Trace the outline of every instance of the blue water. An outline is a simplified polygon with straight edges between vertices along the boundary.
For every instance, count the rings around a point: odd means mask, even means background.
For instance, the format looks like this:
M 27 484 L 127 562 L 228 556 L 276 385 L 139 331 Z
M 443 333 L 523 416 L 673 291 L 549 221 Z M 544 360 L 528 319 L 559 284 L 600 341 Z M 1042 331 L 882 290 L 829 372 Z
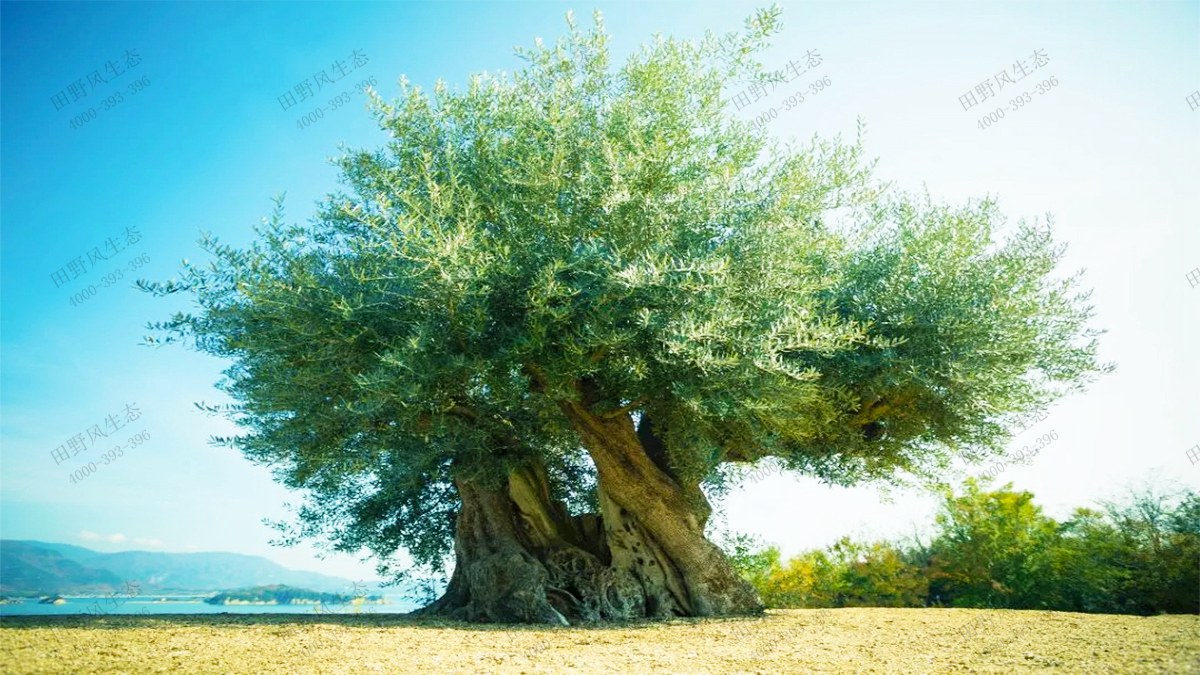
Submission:
M 200 601 L 192 602 L 157 602 L 146 599 L 126 599 L 116 607 L 104 597 L 68 597 L 66 603 L 57 605 L 37 603 L 37 599 L 27 600 L 22 604 L 0 604 L 0 616 L 35 615 L 67 615 L 84 613 L 88 616 L 156 614 L 260 614 L 264 613 L 310 615 L 392 614 L 407 613 L 420 606 L 408 599 L 384 595 L 390 604 L 329 605 L 315 605 L 211 605 Z

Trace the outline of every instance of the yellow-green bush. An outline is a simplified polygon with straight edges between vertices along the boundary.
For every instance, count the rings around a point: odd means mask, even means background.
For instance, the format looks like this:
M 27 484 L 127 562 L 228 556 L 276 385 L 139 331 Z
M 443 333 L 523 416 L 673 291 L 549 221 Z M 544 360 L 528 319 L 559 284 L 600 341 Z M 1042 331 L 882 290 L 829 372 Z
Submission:
M 1103 511 L 1080 508 L 1063 524 L 1044 515 L 1029 492 L 1014 492 L 1010 485 L 988 492 L 969 479 L 959 495 L 946 493 L 934 538 L 928 547 L 887 542 L 856 543 L 846 536 L 824 550 L 810 550 L 783 561 L 780 550 L 743 536 L 726 545 L 737 568 L 757 588 L 766 606 L 779 608 L 877 606 L 896 607 L 938 605 L 973 607 L 1041 608 L 1068 611 L 1148 614 L 1157 612 L 1200 613 L 1200 494 L 1187 490 L 1172 498 L 1144 491 L 1121 503 L 1105 503 Z

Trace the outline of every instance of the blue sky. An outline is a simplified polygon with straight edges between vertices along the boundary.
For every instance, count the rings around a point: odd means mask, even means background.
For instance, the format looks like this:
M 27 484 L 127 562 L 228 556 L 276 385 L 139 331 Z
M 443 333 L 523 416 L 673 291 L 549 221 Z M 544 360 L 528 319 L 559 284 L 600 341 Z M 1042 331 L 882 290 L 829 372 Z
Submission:
M 265 555 L 288 566 L 359 578 L 373 577 L 372 566 L 345 555 L 316 560 L 313 548 L 274 549 L 262 518 L 285 518 L 284 502 L 300 502 L 235 453 L 207 446 L 208 436 L 233 431 L 227 422 L 199 415 L 192 402 L 222 400 L 212 387 L 225 363 L 178 348 L 141 347 L 145 324 L 188 306 L 131 289 L 133 278 L 170 279 L 182 259 L 203 260 L 195 242 L 202 228 L 235 245 L 245 244 L 275 195 L 286 190 L 288 219 L 307 220 L 320 197 L 337 188 L 335 171 L 325 161 L 339 146 L 377 147 L 383 140 L 352 85 L 373 76 L 385 98 L 395 95 L 399 75 L 427 88 L 438 78 L 460 87 L 471 72 L 518 69 L 512 48 L 564 33 L 563 13 L 572 8 L 585 26 L 595 6 L 603 11 L 617 62 L 656 31 L 685 38 L 737 29 L 756 5 L 748 3 L 7 3 L 0 4 L 0 146 L 0 536 L 67 542 L 105 550 L 220 550 Z M 1005 3 L 783 3 L 785 29 L 763 61 L 777 69 L 815 49 L 823 62 L 794 83 L 798 91 L 822 76 L 831 84 L 791 111 L 782 110 L 783 89 L 737 112 L 748 117 L 777 108 L 769 129 L 779 137 L 852 134 L 859 116 L 868 123 L 867 152 L 880 158 L 878 175 L 952 203 L 993 194 L 1012 220 L 1054 214 L 1057 237 L 1071 245 L 1063 272 L 1085 267 L 1103 335 L 1102 355 L 1120 370 L 1063 404 L 1014 443 L 1054 430 L 1058 437 L 1031 466 L 1006 468 L 999 479 L 1033 491 L 1055 516 L 1149 476 L 1198 488 L 1200 469 L 1185 453 L 1200 442 L 1197 341 L 1200 291 L 1185 278 L 1200 262 L 1200 112 L 1184 99 L 1200 87 L 1200 3 Z M 933 499 L 901 491 L 889 505 L 874 488 L 832 489 L 808 480 L 775 476 L 737 492 L 726 504 L 730 527 L 759 534 L 791 551 L 827 543 L 844 533 L 885 536 L 907 533 L 933 516 Z M 51 452 L 133 403 L 142 416 L 59 465 Z M 1049 61 L 987 101 L 965 108 L 960 98 L 1037 51 Z M 367 62 L 286 110 L 278 97 L 349 60 L 356 50 Z M 74 485 L 67 473 L 144 429 L 152 438 Z M 980 117 L 1017 91 L 1031 91 L 1031 101 L 981 131 Z M 353 102 L 298 130 L 301 115 L 345 90 Z M 73 307 L 69 298 L 90 284 L 98 293 Z M 91 106 L 96 117 L 72 129 L 71 120 Z M 70 279 L 69 263 L 82 255 L 86 271 Z M 74 101 L 68 87 L 78 79 L 87 94 Z M 124 278 L 106 288 L 101 280 L 119 270 Z M 1040 94 L 1035 87 L 1053 75 L 1057 84 Z M 108 258 L 86 264 L 93 248 Z M 105 251 L 110 237 L 123 250 Z M 141 238 L 129 247 L 127 230 Z

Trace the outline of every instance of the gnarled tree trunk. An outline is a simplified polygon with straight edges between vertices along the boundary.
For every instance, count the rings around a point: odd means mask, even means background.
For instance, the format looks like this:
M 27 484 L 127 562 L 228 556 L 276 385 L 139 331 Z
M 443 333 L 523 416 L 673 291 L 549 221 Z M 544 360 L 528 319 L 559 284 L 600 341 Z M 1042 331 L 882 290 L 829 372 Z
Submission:
M 697 484 L 689 485 L 671 474 L 663 447 L 647 419 L 638 430 L 627 411 L 615 416 L 597 416 L 582 402 L 564 402 L 561 407 L 597 466 L 601 513 L 571 516 L 563 503 L 552 500 L 544 468 L 536 464 L 510 473 L 506 485 L 497 492 L 469 479 L 455 479 L 463 506 L 456 519 L 456 565 L 449 587 L 440 599 L 417 613 L 470 621 L 568 624 L 582 622 L 760 613 L 763 606 L 754 588 L 741 578 L 721 550 L 702 536 L 711 508 Z
M 534 466 L 511 472 L 504 490 L 491 490 L 474 480 L 455 479 L 463 506 L 456 519 L 456 565 L 449 585 L 441 598 L 416 613 L 476 622 L 542 623 L 563 624 L 688 615 L 687 595 L 679 572 L 634 518 L 601 493 L 602 514 L 571 516 L 562 502 L 552 500 L 544 468 Z
M 614 416 L 601 416 L 590 411 L 584 402 L 563 402 L 562 407 L 597 467 L 600 488 L 625 518 L 639 527 L 643 538 L 661 554 L 676 579 L 678 601 L 687 616 L 735 615 L 760 613 L 763 607 L 755 589 L 739 576 L 723 552 L 703 536 L 704 527 L 711 510 L 699 487 L 682 484 L 667 472 L 664 460 L 654 448 L 648 453 L 643 441 L 653 439 L 652 432 L 640 435 L 627 411 Z

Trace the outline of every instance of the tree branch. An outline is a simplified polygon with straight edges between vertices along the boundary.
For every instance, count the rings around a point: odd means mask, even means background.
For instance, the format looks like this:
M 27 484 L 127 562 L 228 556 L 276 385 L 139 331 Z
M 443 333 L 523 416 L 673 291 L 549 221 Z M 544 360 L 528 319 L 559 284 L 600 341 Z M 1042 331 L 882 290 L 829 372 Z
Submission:
M 626 405 L 616 410 L 606 413 L 598 414 L 597 416 L 603 419 L 611 419 L 627 413 L 645 404 L 649 400 L 647 396 L 642 396 Z
M 886 400 L 881 397 L 877 397 L 865 405 L 861 411 L 853 419 L 850 423 L 856 426 L 865 426 L 880 419 L 897 408 L 912 402 L 917 396 L 910 391 L 899 395 L 890 400 Z
M 535 392 L 540 393 L 545 391 L 547 383 L 543 372 L 537 364 L 530 362 L 526 362 L 523 366 L 524 373 L 530 378 L 532 385 L 531 389 Z

